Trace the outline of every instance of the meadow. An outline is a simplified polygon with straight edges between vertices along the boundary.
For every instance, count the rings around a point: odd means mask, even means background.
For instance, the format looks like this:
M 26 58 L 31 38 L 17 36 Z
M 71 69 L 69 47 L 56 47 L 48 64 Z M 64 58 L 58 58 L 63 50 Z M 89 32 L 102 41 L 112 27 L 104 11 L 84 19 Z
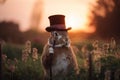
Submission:
M 85 40 L 81 42 L 74 43 L 72 44 L 74 52 L 75 52 L 80 70 L 78 71 L 80 72 L 78 76 L 77 77 L 71 73 L 70 79 L 66 78 L 62 79 L 65 80 L 104 80 L 120 80 L 120 45 L 113 39 L 112 39 L 108 41 L 96 40 Z M 43 45 L 39 43 L 35 43 L 30 41 L 26 41 L 24 45 L 18 45 L 7 43 L 2 43 L 2 76 L 3 80 L 42 80 L 43 78 L 43 69 L 41 63 L 41 55 L 44 45 Z M 91 60 L 90 58 L 91 55 Z

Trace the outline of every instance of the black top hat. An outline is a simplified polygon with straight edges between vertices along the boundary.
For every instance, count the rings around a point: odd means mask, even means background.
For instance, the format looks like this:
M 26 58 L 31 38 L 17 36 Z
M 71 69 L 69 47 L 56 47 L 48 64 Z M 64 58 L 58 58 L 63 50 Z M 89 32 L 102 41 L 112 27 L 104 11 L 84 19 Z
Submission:
M 65 16 L 63 15 L 53 15 L 48 17 L 50 21 L 50 26 L 46 28 L 46 31 L 50 32 L 53 31 L 67 31 L 71 29 L 71 27 L 70 27 L 66 29 L 65 22 Z

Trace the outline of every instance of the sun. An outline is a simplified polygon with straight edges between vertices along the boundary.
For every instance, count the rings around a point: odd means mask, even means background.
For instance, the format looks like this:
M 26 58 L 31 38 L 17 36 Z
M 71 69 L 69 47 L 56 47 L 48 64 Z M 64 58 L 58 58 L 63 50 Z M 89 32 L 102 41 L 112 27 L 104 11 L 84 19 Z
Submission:
M 83 30 L 84 28 L 84 26 L 86 22 L 85 18 L 81 17 L 83 16 L 77 15 L 66 15 L 66 19 L 65 17 L 66 23 L 67 28 L 68 27 L 72 27 L 72 30 L 75 31 Z

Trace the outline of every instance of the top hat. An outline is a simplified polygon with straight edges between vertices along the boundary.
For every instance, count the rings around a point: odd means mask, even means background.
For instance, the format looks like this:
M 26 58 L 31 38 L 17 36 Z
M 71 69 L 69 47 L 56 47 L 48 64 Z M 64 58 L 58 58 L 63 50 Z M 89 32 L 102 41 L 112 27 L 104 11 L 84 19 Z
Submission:
M 48 17 L 50 22 L 50 26 L 46 28 L 46 31 L 50 32 L 53 31 L 67 31 L 71 29 L 71 27 L 70 27 L 66 29 L 65 22 L 65 16 L 63 15 L 53 15 Z

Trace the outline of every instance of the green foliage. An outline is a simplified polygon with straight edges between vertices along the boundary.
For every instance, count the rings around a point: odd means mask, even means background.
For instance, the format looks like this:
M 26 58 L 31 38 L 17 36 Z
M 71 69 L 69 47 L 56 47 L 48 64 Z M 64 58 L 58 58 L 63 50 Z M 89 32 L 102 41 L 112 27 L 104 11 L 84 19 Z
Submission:
M 5 62 L 2 66 L 6 69 L 3 70 L 3 79 L 6 80 L 10 80 L 12 77 L 12 80 L 41 80 L 43 76 L 43 70 L 40 60 L 40 56 L 38 60 L 34 61 L 33 61 L 32 57 L 29 56 L 27 62 L 24 62 L 20 60 L 17 61 L 19 62 L 15 65 L 16 67 L 14 72 L 11 72 L 9 69 L 9 65 L 6 63 Z
M 88 50 L 91 51 L 93 50 L 93 45 L 92 47 L 91 41 L 87 40 L 84 41 L 79 43 L 75 43 L 74 45 L 78 47 L 77 48 L 81 50 L 81 48 L 85 45 L 86 45 Z
M 21 59 L 22 55 L 22 52 L 23 46 L 14 45 L 8 44 L 6 44 L 2 46 L 2 53 L 7 55 L 7 59 L 9 59 L 14 60 L 12 59 L 16 58 L 18 59 L 18 63 L 14 66 L 16 66 L 16 68 L 15 72 L 12 73 L 8 68 L 9 68 L 9 66 L 7 62 L 7 61 L 3 63 L 2 68 L 3 66 L 2 70 L 3 68 L 3 74 L 4 80 L 42 80 L 43 76 L 43 70 L 42 65 L 40 60 L 42 51 L 43 49 L 43 45 L 38 43 L 32 43 L 32 48 L 37 48 L 38 50 L 39 56 L 38 54 L 39 58 L 39 59 L 35 61 L 33 61 L 32 56 L 32 54 L 29 55 L 27 62 L 23 62 Z M 71 72 L 68 76 L 63 77 L 63 79 L 61 80 L 88 80 L 88 76 L 89 74 L 88 70 L 89 66 L 87 69 L 84 65 L 84 60 L 85 60 L 83 56 L 83 53 L 81 51 L 82 46 L 87 45 L 87 49 L 90 51 L 94 50 L 93 49 L 92 42 L 90 41 L 85 41 L 83 42 L 74 44 L 79 50 L 80 51 L 76 54 L 77 62 L 78 60 L 79 70 L 79 74 L 76 76 L 73 71 L 72 69 Z M 95 71 L 98 67 L 94 66 L 95 62 L 93 62 L 93 66 L 92 64 L 93 69 L 92 73 L 94 80 L 104 80 L 104 73 L 106 70 L 110 70 L 115 71 L 118 69 L 120 69 L 120 58 L 117 58 L 113 55 L 115 54 L 109 54 L 106 56 L 102 56 L 98 61 L 102 62 L 101 73 L 97 73 L 99 72 Z M 103 44 L 103 42 L 100 42 L 100 48 Z M 54 80 L 57 80 L 58 77 L 62 77 L 60 75 Z M 120 50 L 116 51 L 119 52 L 119 51 Z
M 115 57 L 116 56 L 110 56 L 112 55 L 105 57 L 101 58 L 102 67 L 106 69 L 107 70 L 116 70 L 120 68 L 120 59 Z
M 14 74 L 16 75 L 14 75 L 16 79 L 17 77 L 17 80 L 38 80 L 42 79 L 43 74 L 43 70 L 40 62 L 40 57 L 37 61 L 33 61 L 32 58 L 29 57 L 29 59 L 26 63 L 22 61 L 21 61 L 17 64 L 17 68 Z
M 15 58 L 20 59 L 21 57 L 22 49 L 23 47 L 19 45 L 8 44 L 4 44 L 2 47 L 2 53 L 5 54 L 6 54 L 9 59 L 14 59 Z
M 38 53 L 38 58 L 39 56 L 38 60 L 34 61 L 33 62 L 32 55 L 30 52 L 27 62 L 23 62 L 22 59 L 22 49 L 25 47 L 18 45 L 8 44 L 4 44 L 2 47 L 2 53 L 7 55 L 7 58 L 5 62 L 4 60 L 2 64 L 3 80 L 41 80 L 43 76 L 43 71 L 40 59 L 40 55 Z M 14 72 L 11 72 L 10 70 L 10 66 L 11 64 L 15 64 L 15 68 L 16 67 Z M 14 62 L 14 58 L 16 58 L 18 60 L 16 65 Z M 9 65 L 8 60 L 8 59 L 11 61 Z M 36 45 L 33 45 L 33 47 L 36 47 Z M 40 49 L 43 47 L 39 46 L 41 47 Z
M 80 79 L 78 80 L 88 80 L 88 69 L 87 69 L 83 67 L 81 68 L 80 69 L 80 74 L 79 75 Z

